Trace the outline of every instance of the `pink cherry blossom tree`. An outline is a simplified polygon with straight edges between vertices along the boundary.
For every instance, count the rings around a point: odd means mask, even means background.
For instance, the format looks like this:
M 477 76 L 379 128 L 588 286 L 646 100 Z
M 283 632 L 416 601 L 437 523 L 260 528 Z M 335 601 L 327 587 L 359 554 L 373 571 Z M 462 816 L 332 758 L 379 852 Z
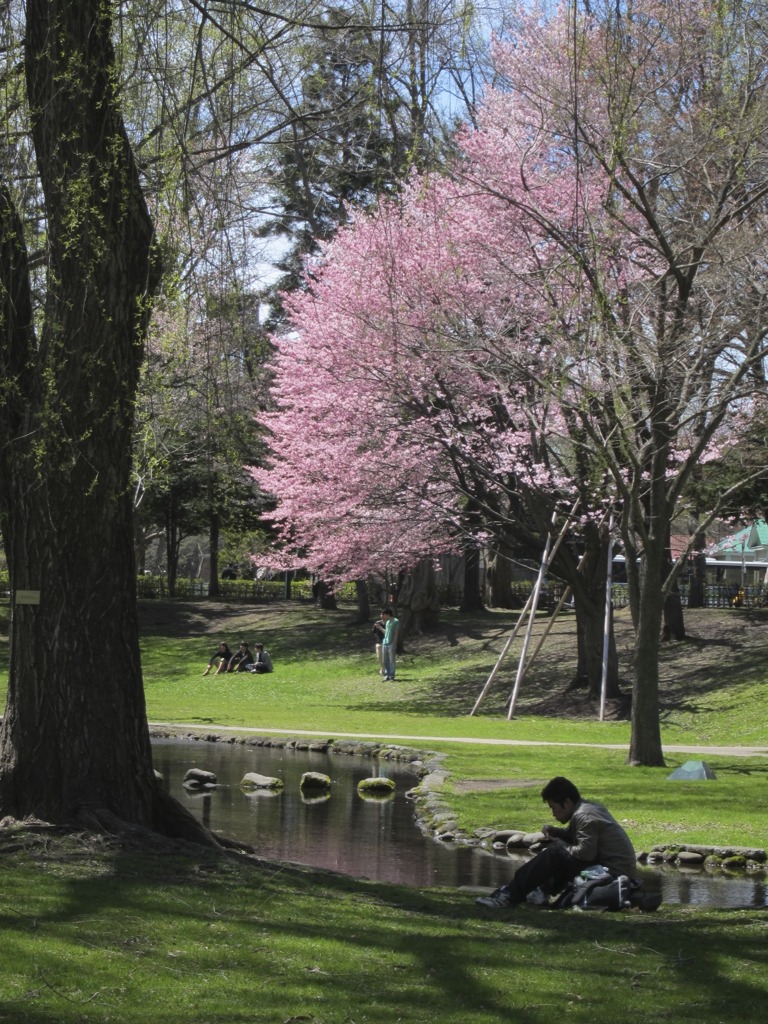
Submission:
M 290 308 L 298 334 L 281 344 L 277 411 L 271 421 L 277 461 L 262 483 L 278 495 L 277 516 L 311 563 L 342 569 L 408 561 L 454 543 L 469 528 L 477 538 L 513 529 L 540 532 L 552 513 L 577 504 L 588 549 L 578 571 L 576 549 L 562 548 L 562 574 L 576 586 L 595 575 L 608 511 L 614 514 L 626 552 L 636 636 L 630 761 L 663 765 L 659 713 L 658 655 L 663 607 L 672 594 L 681 563 L 669 564 L 669 532 L 699 465 L 717 452 L 752 393 L 764 385 L 761 372 L 766 331 L 764 218 L 768 193 L 766 67 L 760 24 L 749 4 L 638 0 L 633 3 L 562 4 L 518 11 L 512 37 L 495 46 L 501 85 L 488 93 L 476 129 L 461 134 L 463 154 L 450 179 L 415 181 L 400 206 L 383 204 L 376 216 L 357 221 L 323 252 L 323 262 Z
M 579 488 L 551 455 L 543 437 L 565 431 L 557 405 L 547 391 L 538 407 L 530 399 L 530 381 L 554 359 L 540 344 L 541 317 L 547 312 L 537 296 L 538 262 L 523 256 L 530 240 L 520 233 L 520 218 L 490 195 L 473 196 L 453 181 L 416 182 L 403 205 L 383 204 L 376 217 L 361 219 L 325 251 L 325 260 L 311 289 L 292 300 L 291 309 L 298 334 L 282 342 L 277 365 L 278 410 L 268 421 L 274 436 L 275 466 L 259 480 L 279 498 L 277 514 L 292 550 L 301 549 L 308 565 L 321 572 L 364 573 L 386 566 L 395 569 L 459 544 L 469 533 L 472 544 L 515 538 L 518 544 L 541 548 L 557 503 L 570 506 Z M 560 569 L 578 590 L 580 609 L 591 602 L 594 637 L 583 643 L 586 676 L 599 685 L 602 650 L 603 589 L 592 585 L 599 558 L 584 559 L 579 574 L 577 550 L 566 546 L 559 556 Z M 604 537 L 595 529 L 589 549 L 602 550 Z M 520 360 L 516 370 L 499 358 L 502 353 Z
M 465 184 L 488 191 L 517 212 L 547 246 L 540 281 L 554 317 L 562 313 L 555 334 L 567 375 L 557 392 L 570 438 L 595 466 L 602 465 L 612 494 L 626 554 L 636 634 L 630 761 L 663 765 L 659 720 L 658 658 L 662 611 L 672 594 L 680 564 L 670 565 L 668 547 L 672 521 L 682 511 L 686 485 L 725 440 L 733 441 L 734 421 L 756 390 L 764 390 L 766 247 L 764 225 L 768 187 L 768 74 L 764 15 L 755 4 L 646 0 L 580 3 L 574 1 L 548 11 L 543 4 L 519 12 L 512 38 L 496 46 L 496 63 L 505 84 L 487 97 L 479 130 L 463 135 Z

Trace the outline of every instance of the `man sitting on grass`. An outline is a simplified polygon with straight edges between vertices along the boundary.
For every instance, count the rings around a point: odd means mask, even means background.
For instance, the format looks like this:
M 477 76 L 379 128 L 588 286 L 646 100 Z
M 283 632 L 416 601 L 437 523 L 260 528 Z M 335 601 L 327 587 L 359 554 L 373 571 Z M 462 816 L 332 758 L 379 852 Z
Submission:
M 254 661 L 249 667 L 249 671 L 256 673 L 269 673 L 273 671 L 273 665 L 271 657 L 264 647 L 263 643 L 256 643 Z
M 605 867 L 616 877 L 623 875 L 633 879 L 637 872 L 636 855 L 628 835 L 603 805 L 582 799 L 577 787 L 565 777 L 554 777 L 542 790 L 542 798 L 549 806 L 555 819 L 567 827 L 545 825 L 542 830 L 548 844 L 528 862 L 518 869 L 512 879 L 490 895 L 476 899 L 477 906 L 490 910 L 507 908 L 525 901 L 529 894 L 538 889 L 542 891 L 541 903 L 550 895 L 557 894 L 586 868 L 598 865 Z
M 231 659 L 227 671 L 230 672 L 241 672 L 248 671 L 250 666 L 254 664 L 254 659 L 247 642 L 241 642 L 238 650 Z

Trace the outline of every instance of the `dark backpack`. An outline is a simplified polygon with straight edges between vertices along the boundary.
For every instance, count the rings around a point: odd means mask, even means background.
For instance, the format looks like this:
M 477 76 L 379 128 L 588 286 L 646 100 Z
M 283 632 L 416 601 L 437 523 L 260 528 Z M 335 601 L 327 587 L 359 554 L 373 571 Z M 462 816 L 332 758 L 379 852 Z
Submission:
M 592 878 L 576 878 L 562 891 L 553 904 L 555 909 L 575 909 L 585 911 L 618 911 L 633 906 L 632 894 L 639 888 L 640 883 L 624 875 L 617 876 L 607 874 Z

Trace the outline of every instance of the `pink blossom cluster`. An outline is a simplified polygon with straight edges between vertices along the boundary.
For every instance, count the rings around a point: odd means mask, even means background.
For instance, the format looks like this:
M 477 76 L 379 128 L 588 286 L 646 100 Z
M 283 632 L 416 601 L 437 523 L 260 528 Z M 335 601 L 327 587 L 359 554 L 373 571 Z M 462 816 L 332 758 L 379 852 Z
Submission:
M 517 13 L 512 36 L 494 45 L 500 84 L 485 96 L 476 125 L 457 136 L 461 152 L 445 176 L 415 177 L 398 201 L 382 201 L 375 213 L 355 218 L 325 249 L 303 292 L 287 299 L 295 332 L 280 343 L 276 364 L 276 410 L 266 417 L 274 457 L 270 468 L 257 472 L 260 485 L 278 498 L 275 515 L 287 553 L 317 571 L 350 575 L 403 567 L 509 522 L 516 509 L 581 499 L 580 516 L 601 516 L 616 493 L 640 523 L 652 489 L 662 483 L 672 504 L 692 467 L 721 453 L 726 410 L 742 398 L 756 327 L 750 322 L 749 289 L 731 284 L 753 276 L 760 232 L 731 244 L 731 235 L 751 229 L 744 216 L 716 223 L 725 201 L 712 183 L 722 167 L 698 139 L 707 134 L 710 97 L 690 84 L 692 74 L 708 71 L 713 12 L 706 0 L 635 0 L 631 33 L 613 19 L 615 5 L 530 5 Z M 706 194 L 695 174 L 708 174 Z

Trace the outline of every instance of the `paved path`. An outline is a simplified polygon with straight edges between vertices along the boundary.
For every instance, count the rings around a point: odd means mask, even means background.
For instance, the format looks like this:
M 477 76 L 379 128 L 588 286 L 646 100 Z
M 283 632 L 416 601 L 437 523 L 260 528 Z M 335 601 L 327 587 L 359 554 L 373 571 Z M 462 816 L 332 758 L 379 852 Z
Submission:
M 351 733 L 294 729 L 271 729 L 264 727 L 255 728 L 220 725 L 212 723 L 208 725 L 159 722 L 151 722 L 150 727 L 188 730 L 192 732 L 215 733 L 227 732 L 237 734 L 305 736 L 339 739 L 383 740 L 395 742 L 446 744 L 450 743 L 504 746 L 596 747 L 605 749 L 628 750 L 628 744 L 546 741 L 444 736 L 393 735 L 377 733 Z M 664 744 L 663 749 L 668 752 L 741 757 L 757 757 L 768 756 L 768 746 L 721 746 Z

